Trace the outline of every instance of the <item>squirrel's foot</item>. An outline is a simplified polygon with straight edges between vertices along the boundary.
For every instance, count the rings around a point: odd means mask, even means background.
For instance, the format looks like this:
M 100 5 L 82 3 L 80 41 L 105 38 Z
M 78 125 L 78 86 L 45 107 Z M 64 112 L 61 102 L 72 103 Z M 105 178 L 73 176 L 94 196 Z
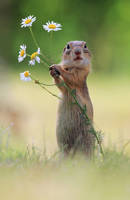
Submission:
M 50 72 L 50 75 L 54 78 L 59 78 L 60 74 L 59 70 L 55 67 L 58 65 L 53 65 L 49 68 Z

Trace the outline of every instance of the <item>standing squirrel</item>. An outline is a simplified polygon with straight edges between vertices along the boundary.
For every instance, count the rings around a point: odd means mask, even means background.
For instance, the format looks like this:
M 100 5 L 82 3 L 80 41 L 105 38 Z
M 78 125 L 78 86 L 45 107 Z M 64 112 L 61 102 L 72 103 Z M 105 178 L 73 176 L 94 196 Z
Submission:
M 57 140 L 60 150 L 64 152 L 64 154 L 68 154 L 72 151 L 77 150 L 86 154 L 87 156 L 91 156 L 93 152 L 95 140 L 93 135 L 90 131 L 90 124 L 87 124 L 83 115 L 80 109 L 74 102 L 74 100 L 70 93 L 67 89 L 63 83 L 63 80 L 70 89 L 75 91 L 75 94 L 79 104 L 83 107 L 86 106 L 86 113 L 92 124 L 93 120 L 93 108 L 89 94 L 88 88 L 86 82 L 87 77 L 90 71 L 91 65 L 90 67 L 91 56 L 90 52 L 87 47 L 86 42 L 82 41 L 70 41 L 64 49 L 61 64 L 55 64 L 50 67 L 50 74 L 54 79 L 57 86 L 60 90 L 62 94 L 62 99 L 60 102 L 58 110 L 57 129 L 56 127 Z

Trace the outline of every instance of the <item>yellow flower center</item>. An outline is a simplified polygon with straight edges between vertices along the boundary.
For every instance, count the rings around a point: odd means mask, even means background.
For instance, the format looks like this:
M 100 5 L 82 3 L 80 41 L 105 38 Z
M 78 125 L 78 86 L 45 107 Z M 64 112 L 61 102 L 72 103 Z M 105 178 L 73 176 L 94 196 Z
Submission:
M 35 59 L 35 58 L 38 54 L 38 52 L 34 52 L 31 56 L 31 60 Z
M 29 75 L 29 71 L 25 71 L 24 74 L 25 77 L 29 77 L 30 73 Z
M 49 24 L 48 27 L 48 28 L 53 29 L 57 28 L 55 27 L 57 26 L 53 24 Z
M 27 19 L 25 22 L 25 24 L 29 24 L 32 20 L 31 19 Z
M 24 50 L 21 50 L 20 55 L 22 58 L 24 56 L 25 52 Z

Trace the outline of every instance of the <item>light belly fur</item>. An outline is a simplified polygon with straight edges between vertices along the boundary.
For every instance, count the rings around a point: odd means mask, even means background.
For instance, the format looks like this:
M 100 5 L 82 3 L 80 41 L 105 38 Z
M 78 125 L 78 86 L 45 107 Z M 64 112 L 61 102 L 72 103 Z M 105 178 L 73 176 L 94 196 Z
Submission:
M 79 107 L 75 104 L 74 104 L 71 96 L 67 95 L 68 96 L 63 96 L 63 100 L 60 102 L 58 110 L 57 129 L 56 128 L 57 138 L 58 144 L 61 149 L 65 149 L 64 148 L 69 151 L 75 144 L 76 140 L 79 140 L 82 145 L 85 144 L 87 147 L 88 149 L 89 143 L 93 142 L 91 141 L 93 137 L 88 133 L 89 126 L 86 123 L 86 121 L 81 112 Z M 87 113 L 92 113 L 92 104 L 87 103 L 87 104 L 88 108 Z M 83 106 L 82 99 L 79 98 L 78 100 L 81 105 Z M 79 146 L 81 145 L 79 144 L 78 144 Z M 89 101 L 90 103 L 90 98 Z M 87 102 L 87 98 L 86 101 Z

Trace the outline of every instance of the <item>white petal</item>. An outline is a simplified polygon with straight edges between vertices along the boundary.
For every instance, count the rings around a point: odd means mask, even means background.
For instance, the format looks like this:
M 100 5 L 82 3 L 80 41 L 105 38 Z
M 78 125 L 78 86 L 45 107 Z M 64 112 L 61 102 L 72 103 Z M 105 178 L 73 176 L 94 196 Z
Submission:
M 24 53 L 23 60 L 26 56 L 26 53 Z
M 43 29 L 48 30 L 48 26 L 47 25 L 43 25 Z
M 20 73 L 20 76 L 24 76 L 24 73 Z
M 32 24 L 36 19 L 37 18 L 32 16 L 34 15 L 30 16 L 32 15 L 29 16 L 24 19 L 22 19 L 21 26 L 22 27 L 27 27 L 32 26 Z M 26 21 L 27 20 L 30 19 L 31 21 L 31 22 L 27 24 L 25 23 Z
M 40 59 L 37 55 L 36 58 L 35 58 L 38 63 L 40 63 Z
M 38 52 L 39 55 L 40 53 L 40 49 L 39 47 L 37 52 Z
M 59 27 L 61 27 L 61 24 L 58 24 L 53 21 L 49 21 L 45 24 L 47 25 L 43 25 L 43 29 L 44 29 L 49 32 L 52 31 L 54 31 L 63 30 Z M 52 24 L 56 26 L 56 28 L 55 29 L 51 28 L 49 28 L 49 25 Z
M 24 73 L 20 73 L 20 79 L 23 80 L 24 80 L 24 76 L 25 78 Z
M 32 22 L 33 22 L 37 19 L 36 18 L 37 17 L 32 18 Z
M 24 50 L 26 50 L 26 45 L 22 44 L 24 45 L 20 45 L 20 48 Z
M 56 28 L 56 29 L 53 30 L 55 31 L 63 30 L 60 28 Z
M 26 45 L 23 44 L 23 50 L 26 50 Z
M 27 77 L 26 78 L 24 74 L 25 72 L 21 73 L 20 74 L 20 79 L 23 81 L 31 81 L 32 80 L 30 76 Z M 30 75 L 30 73 L 28 74 Z
M 35 65 L 35 59 L 31 60 L 29 62 L 30 65 Z
M 23 80 L 27 81 L 31 81 L 32 80 L 31 77 L 25 77 L 25 79 Z
M 19 56 L 18 58 L 18 62 L 21 62 L 25 59 L 23 57 Z
M 60 24 L 55 25 L 58 27 L 59 27 L 63 26 Z

